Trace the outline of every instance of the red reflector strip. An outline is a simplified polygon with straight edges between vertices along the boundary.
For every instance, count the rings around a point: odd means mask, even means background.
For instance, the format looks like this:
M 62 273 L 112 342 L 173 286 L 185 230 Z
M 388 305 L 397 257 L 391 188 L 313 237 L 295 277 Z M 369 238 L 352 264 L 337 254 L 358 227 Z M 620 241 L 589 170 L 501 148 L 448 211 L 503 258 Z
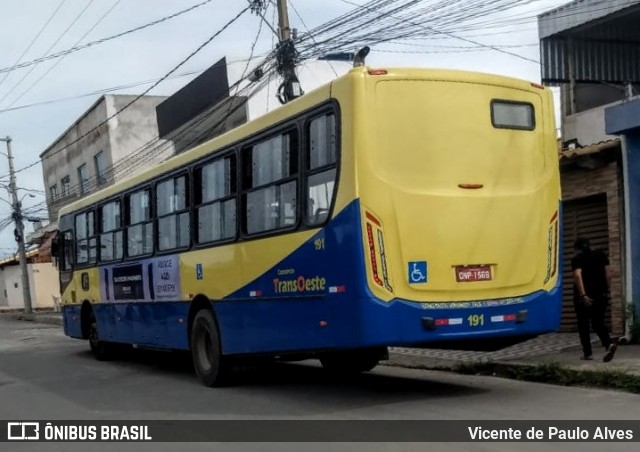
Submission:
M 462 318 L 442 318 L 440 319 L 436 319 L 435 321 L 435 325 L 438 326 L 456 325 L 460 325 L 464 322 Z
M 366 212 L 365 217 L 366 215 L 366 219 L 370 221 L 376 225 L 376 226 L 380 227 L 381 225 L 377 218 L 376 218 L 371 214 L 368 212 Z
M 333 286 L 329 287 L 329 292 L 332 293 L 342 293 L 346 292 L 346 287 L 343 285 L 339 285 L 341 286 Z
M 554 227 L 554 248 L 553 265 L 552 270 L 551 277 L 555 276 L 557 270 L 558 264 L 558 243 L 559 239 L 558 234 L 559 230 L 558 232 L 559 225 L 558 227 L 558 222 L 555 222 Z
M 369 76 L 370 75 L 385 75 L 387 74 L 387 70 L 383 69 L 372 69 L 368 71 Z
M 249 297 L 258 297 L 262 295 L 262 292 L 260 291 L 250 291 L 249 295 L 251 296 Z
M 505 315 L 492 316 L 491 318 L 491 323 L 496 323 L 514 321 L 516 320 L 516 314 L 507 314 Z
M 372 267 L 374 280 L 379 286 L 383 286 L 383 283 L 379 276 L 378 271 L 376 258 L 375 251 L 375 244 L 374 246 L 372 227 L 368 222 L 366 226 L 367 230 L 368 242 L 370 250 L 370 256 Z

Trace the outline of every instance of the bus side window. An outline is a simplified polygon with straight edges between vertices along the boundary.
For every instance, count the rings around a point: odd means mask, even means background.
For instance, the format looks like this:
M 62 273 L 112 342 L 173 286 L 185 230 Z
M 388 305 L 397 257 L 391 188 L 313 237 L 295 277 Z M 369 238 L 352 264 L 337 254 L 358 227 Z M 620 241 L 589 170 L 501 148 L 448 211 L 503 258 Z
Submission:
M 131 194 L 126 197 L 127 201 L 127 256 L 137 256 L 145 254 L 151 254 L 153 251 L 153 224 L 151 217 L 150 190 L 144 189 Z
M 244 174 L 243 182 L 246 192 L 244 196 L 245 214 L 245 233 L 254 234 L 296 226 L 298 217 L 297 201 L 298 147 L 297 133 L 293 131 L 272 137 L 254 145 L 245 151 L 243 156 Z
M 156 189 L 156 198 L 158 225 L 158 247 L 159 251 L 163 251 L 178 248 L 190 247 L 190 224 L 189 206 L 187 190 L 187 175 L 183 175 L 178 177 L 163 181 L 157 184 Z
M 119 199 L 103 205 L 99 208 L 99 234 L 100 250 L 99 259 L 102 263 L 116 260 L 120 260 L 123 256 L 123 232 L 121 229 L 121 207 Z
M 309 122 L 307 132 L 308 141 L 306 145 L 307 156 L 306 175 L 307 187 L 305 215 L 305 223 L 309 226 L 318 226 L 327 220 L 333 197 L 337 170 L 337 149 L 336 116 L 331 113 L 313 119 Z
M 76 249 L 75 262 L 78 264 L 96 263 L 97 239 L 95 231 L 94 211 L 88 211 L 75 216 L 75 229 Z
M 196 209 L 197 243 L 204 243 L 232 239 L 236 237 L 236 158 L 234 154 L 214 161 L 198 169 L 194 173 L 196 182 L 194 192 Z
M 60 260 L 59 264 L 61 270 L 65 271 L 69 271 L 73 269 L 74 261 L 74 244 L 73 235 L 72 231 L 66 231 L 58 238 L 59 248 L 58 247 L 59 253 L 58 255 Z

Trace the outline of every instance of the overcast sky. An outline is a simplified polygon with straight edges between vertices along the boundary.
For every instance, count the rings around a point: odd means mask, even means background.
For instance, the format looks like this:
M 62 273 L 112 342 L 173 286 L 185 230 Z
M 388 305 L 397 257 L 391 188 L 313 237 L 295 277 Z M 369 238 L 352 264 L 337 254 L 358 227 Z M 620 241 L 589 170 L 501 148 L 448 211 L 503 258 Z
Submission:
M 21 168 L 38 160 L 38 155 L 83 113 L 100 95 L 83 96 L 96 91 L 160 78 L 196 48 L 245 6 L 245 0 L 215 0 L 191 12 L 150 28 L 46 62 L 0 75 L 0 136 L 11 136 L 16 169 Z M 110 36 L 172 14 L 203 1 L 197 0 L 0 0 L 0 43 L 0 68 L 11 67 L 19 61 L 25 62 L 84 43 Z M 373 48 L 366 62 L 373 66 L 401 66 L 440 67 L 475 70 L 539 81 L 540 69 L 538 64 L 493 50 L 462 50 L 469 42 L 441 36 L 417 42 L 381 44 Z M 531 0 L 528 5 L 493 14 L 482 20 L 500 19 L 513 25 L 497 27 L 486 23 L 464 29 L 459 35 L 489 45 L 504 46 L 503 50 L 535 60 L 539 59 L 536 14 L 564 4 L 567 0 Z M 177 72 L 202 71 L 223 56 L 232 61 L 247 58 L 256 35 L 260 19 L 255 15 L 246 14 Z M 302 32 L 306 29 L 292 6 L 310 29 L 354 8 L 341 0 L 289 0 L 291 24 Z M 44 190 L 40 164 L 17 175 L 18 187 Z M 192 75 L 166 81 L 149 94 L 170 95 L 197 75 Z M 11 226 L 0 233 L 0 257 L 15 252 L 16 247 Z M 272 48 L 272 35 L 265 26 L 255 50 L 258 56 Z M 0 183 L 6 184 L 8 169 L 6 158 L 0 154 Z M 150 85 L 142 85 L 114 92 L 137 95 Z M 24 198 L 24 207 L 44 201 L 44 194 L 36 194 L 36 198 Z M 10 206 L 0 200 L 0 221 L 10 215 Z M 6 191 L 0 187 L 0 198 L 9 199 Z M 75 99 L 42 104 L 49 101 L 71 97 Z M 4 143 L 0 143 L 1 153 L 6 151 Z M 350 0 L 362 4 L 365 0 Z M 427 4 L 436 0 L 423 0 Z

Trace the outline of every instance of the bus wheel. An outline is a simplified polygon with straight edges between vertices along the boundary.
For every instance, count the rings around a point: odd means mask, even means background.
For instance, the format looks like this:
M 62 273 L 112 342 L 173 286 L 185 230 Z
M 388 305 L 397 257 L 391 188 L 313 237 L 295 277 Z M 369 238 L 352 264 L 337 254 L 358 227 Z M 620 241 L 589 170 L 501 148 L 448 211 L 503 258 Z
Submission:
M 376 367 L 381 359 L 385 356 L 387 350 L 373 349 L 367 349 L 365 350 L 360 350 L 331 353 L 320 357 L 320 362 L 325 370 L 332 373 L 347 374 L 355 374 L 369 371 Z
M 206 386 L 221 386 L 226 383 L 229 371 L 229 367 L 228 360 L 222 357 L 220 336 L 212 312 L 206 309 L 198 311 L 194 319 L 191 331 L 191 348 L 193 363 L 196 373 L 201 382 Z
M 97 322 L 94 314 L 92 314 L 89 320 L 89 343 L 91 351 L 96 359 L 100 361 L 103 361 L 112 359 L 114 355 L 114 344 L 100 340 Z

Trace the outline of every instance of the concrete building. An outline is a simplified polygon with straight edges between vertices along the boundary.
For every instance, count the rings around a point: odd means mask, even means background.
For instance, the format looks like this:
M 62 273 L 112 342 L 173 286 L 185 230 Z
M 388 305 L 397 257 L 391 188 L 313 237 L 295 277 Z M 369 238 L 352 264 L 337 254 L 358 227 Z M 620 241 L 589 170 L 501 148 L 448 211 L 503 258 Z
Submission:
M 640 249 L 639 235 L 632 234 L 638 219 L 633 217 L 632 201 L 638 189 L 630 181 L 629 150 L 625 140 L 619 137 L 629 124 L 608 118 L 608 112 L 628 103 L 640 90 L 640 30 L 637 26 L 640 20 L 640 0 L 576 0 L 539 16 L 538 20 L 541 50 L 542 80 L 544 84 L 559 87 L 561 92 L 562 134 L 563 149 L 560 156 L 563 198 L 563 206 L 565 282 L 563 324 L 564 330 L 575 330 L 576 325 L 571 296 L 573 279 L 571 275 L 570 260 L 573 255 L 572 243 L 578 235 L 590 237 L 596 247 L 608 252 L 613 273 L 610 327 L 616 334 L 628 330 L 629 313 L 634 301 L 638 312 L 640 264 L 636 250 Z
M 154 161 L 161 160 L 172 154 L 172 148 L 162 140 L 157 141 L 158 133 L 155 112 L 155 106 L 166 98 L 161 96 L 144 96 L 125 109 L 137 96 L 129 95 L 103 95 L 93 105 L 40 155 L 42 161 L 44 185 L 47 192 L 47 203 L 49 210 L 49 219 L 52 224 L 56 222 L 58 210 L 63 206 L 89 193 L 132 175 Z

